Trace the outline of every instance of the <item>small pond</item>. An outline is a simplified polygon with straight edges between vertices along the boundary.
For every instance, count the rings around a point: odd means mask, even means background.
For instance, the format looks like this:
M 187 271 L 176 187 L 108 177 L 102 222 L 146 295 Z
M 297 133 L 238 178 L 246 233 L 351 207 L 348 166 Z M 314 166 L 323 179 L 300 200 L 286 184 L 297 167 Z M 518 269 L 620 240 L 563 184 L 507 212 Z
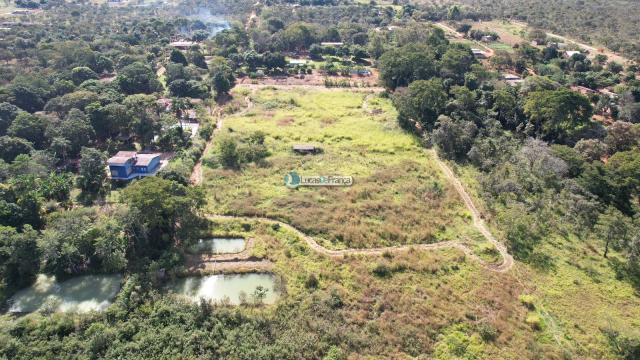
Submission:
M 125 276 L 120 274 L 106 275 L 88 275 L 78 276 L 62 282 L 57 282 L 55 276 L 39 274 L 34 285 L 17 291 L 7 302 L 9 312 L 34 312 L 43 308 L 45 299 L 53 312 L 87 312 L 93 310 L 105 310 L 111 303 L 120 289 L 120 284 Z
M 244 250 L 246 241 L 240 238 L 211 238 L 207 239 L 201 239 L 194 245 L 188 248 L 187 252 L 194 254 L 212 254 L 235 253 L 239 253 Z
M 257 286 L 261 286 L 267 290 L 263 303 L 273 303 L 277 298 L 277 293 L 273 290 L 274 284 L 274 279 L 273 275 L 265 274 L 240 274 L 236 275 L 214 275 L 199 277 L 194 276 L 171 279 L 164 289 L 166 291 L 170 290 L 174 293 L 190 298 L 194 301 L 198 301 L 201 298 L 218 301 L 223 300 L 225 296 L 228 297 L 231 303 L 236 305 L 240 303 L 239 295 L 241 291 L 245 292 L 247 296 L 247 300 L 251 302 L 251 296 L 255 291 Z

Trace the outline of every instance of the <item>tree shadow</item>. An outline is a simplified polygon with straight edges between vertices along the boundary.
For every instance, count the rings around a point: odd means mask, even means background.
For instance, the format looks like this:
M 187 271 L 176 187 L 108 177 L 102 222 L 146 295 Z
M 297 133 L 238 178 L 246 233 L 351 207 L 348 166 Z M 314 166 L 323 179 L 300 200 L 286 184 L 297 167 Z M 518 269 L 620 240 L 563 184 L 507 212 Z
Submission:
M 610 268 L 614 271 L 616 280 L 623 281 L 627 282 L 634 288 L 636 296 L 640 296 L 640 277 L 637 271 L 629 268 L 626 263 L 623 262 L 616 258 L 610 258 L 608 262 Z

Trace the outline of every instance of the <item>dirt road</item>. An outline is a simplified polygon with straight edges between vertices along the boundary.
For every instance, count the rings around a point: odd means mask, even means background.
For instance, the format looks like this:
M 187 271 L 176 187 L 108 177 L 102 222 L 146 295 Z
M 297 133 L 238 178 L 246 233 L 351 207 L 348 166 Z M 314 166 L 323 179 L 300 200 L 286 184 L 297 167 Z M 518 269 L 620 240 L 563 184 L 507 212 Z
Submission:
M 216 125 L 212 135 L 208 140 L 202 154 L 200 158 L 194 167 L 192 173 L 190 177 L 190 183 L 193 185 L 197 185 L 202 183 L 203 178 L 202 161 L 211 149 L 213 135 L 221 129 L 223 125 L 223 118 L 222 114 L 224 108 L 222 107 L 218 109 L 218 115 Z

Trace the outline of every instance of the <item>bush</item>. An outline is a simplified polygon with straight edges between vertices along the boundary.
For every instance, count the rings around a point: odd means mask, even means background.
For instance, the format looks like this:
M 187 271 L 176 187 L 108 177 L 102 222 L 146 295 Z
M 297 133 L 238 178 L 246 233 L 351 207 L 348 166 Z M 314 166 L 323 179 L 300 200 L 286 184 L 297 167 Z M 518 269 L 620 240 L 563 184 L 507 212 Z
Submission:
M 391 271 L 387 263 L 386 262 L 378 261 L 374 266 L 372 270 L 372 272 L 375 276 L 382 277 L 386 277 L 391 275 Z
M 520 302 L 525 306 L 530 309 L 534 309 L 535 307 L 535 299 L 532 295 L 524 294 L 523 294 L 519 296 L 519 298 Z
M 532 313 L 527 316 L 527 317 L 525 321 L 532 329 L 537 330 L 541 330 L 542 328 L 542 320 L 538 314 Z
M 319 282 L 316 276 L 312 273 L 313 274 L 309 274 L 305 282 L 305 287 L 308 289 L 314 289 L 318 287 L 319 283 Z
M 190 173 L 190 169 L 183 165 L 174 165 L 172 164 L 159 171 L 157 175 L 161 178 L 166 180 L 175 181 L 185 186 L 189 186 Z
M 485 322 L 479 326 L 479 333 L 484 342 L 489 342 L 495 340 L 496 336 L 496 329 L 491 323 Z
M 205 157 L 202 162 L 203 164 L 204 165 L 213 169 L 218 169 L 221 167 L 221 163 L 217 154 L 213 153 Z

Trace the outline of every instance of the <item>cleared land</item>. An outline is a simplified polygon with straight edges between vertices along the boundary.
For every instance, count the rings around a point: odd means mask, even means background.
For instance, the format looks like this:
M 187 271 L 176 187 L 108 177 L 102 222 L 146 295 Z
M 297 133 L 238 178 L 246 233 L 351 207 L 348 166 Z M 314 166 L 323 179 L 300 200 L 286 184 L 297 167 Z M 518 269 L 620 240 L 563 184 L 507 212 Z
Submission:
M 420 146 L 420 140 L 399 129 L 391 102 L 376 95 L 369 96 L 363 109 L 367 93 L 344 91 L 311 91 L 304 89 L 284 91 L 265 89 L 249 95 L 253 107 L 241 115 L 225 118 L 225 125 L 213 145 L 224 136 L 233 136 L 242 139 L 257 131 L 267 133 L 265 144 L 271 153 L 262 163 L 245 165 L 239 170 L 218 170 L 204 167 L 204 184 L 209 201 L 204 211 L 211 214 L 257 216 L 280 220 L 315 238 L 324 247 L 330 249 L 361 248 L 452 241 L 467 243 L 481 252 L 491 253 L 482 234 L 473 227 L 472 216 L 449 180 L 431 155 Z M 350 188 L 300 188 L 293 190 L 284 187 L 284 177 L 289 171 L 304 175 L 352 175 L 356 183 Z M 312 144 L 323 150 L 320 154 L 304 156 L 292 154 L 294 144 Z M 502 261 L 499 256 L 490 256 L 489 262 Z

